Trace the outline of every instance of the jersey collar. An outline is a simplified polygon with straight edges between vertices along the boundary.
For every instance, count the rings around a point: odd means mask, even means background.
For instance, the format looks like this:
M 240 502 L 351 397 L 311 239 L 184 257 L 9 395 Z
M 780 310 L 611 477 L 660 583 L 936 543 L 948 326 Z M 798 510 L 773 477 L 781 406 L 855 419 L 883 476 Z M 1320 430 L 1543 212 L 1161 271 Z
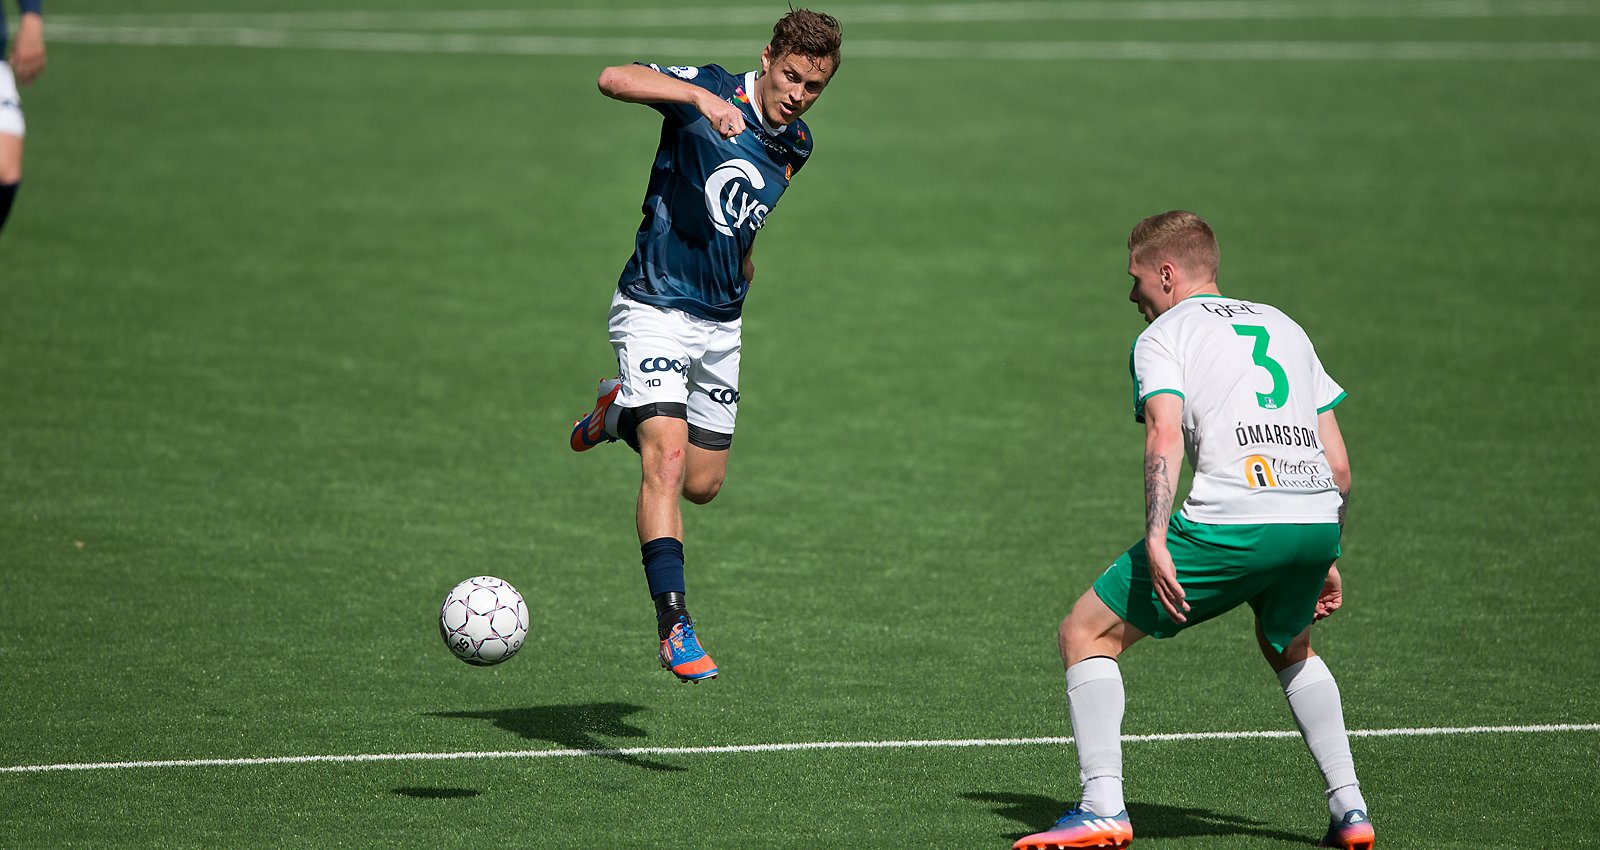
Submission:
M 756 100 L 757 96 L 755 85 L 757 77 L 757 72 L 753 70 L 746 73 L 744 81 L 744 88 L 750 98 L 750 104 L 758 119 L 763 130 L 770 135 L 778 135 L 785 131 L 789 125 L 775 125 L 768 123 L 764 112 Z

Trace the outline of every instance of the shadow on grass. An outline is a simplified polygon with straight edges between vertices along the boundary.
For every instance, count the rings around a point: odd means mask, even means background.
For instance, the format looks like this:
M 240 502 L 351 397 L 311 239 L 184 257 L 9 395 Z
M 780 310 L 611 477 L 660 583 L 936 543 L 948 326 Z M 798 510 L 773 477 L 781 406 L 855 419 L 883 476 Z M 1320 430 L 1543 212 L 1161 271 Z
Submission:
M 435 788 L 406 787 L 392 789 L 393 794 L 420 799 L 455 799 L 475 797 L 481 793 L 477 790 L 456 788 Z
M 1315 841 L 1320 836 L 1294 833 L 1269 828 L 1262 822 L 1197 808 L 1186 808 L 1146 803 L 1129 803 L 1128 812 L 1137 837 L 1162 838 L 1248 836 L 1274 839 L 1302 846 Z M 984 792 L 974 792 L 961 795 L 966 799 L 995 805 L 994 811 L 1023 825 L 1027 829 L 1005 836 L 1010 841 L 1050 828 L 1070 803 L 1038 795 Z
M 593 703 L 584 705 L 560 706 L 543 706 L 515 709 L 429 713 L 434 717 L 492 721 L 497 727 L 530 740 L 548 741 L 568 750 L 590 751 L 593 756 L 613 760 L 630 766 L 659 771 L 682 771 L 686 768 L 659 763 L 620 751 L 618 747 L 604 739 L 646 737 L 646 731 L 625 721 L 628 716 L 647 709 L 642 706 L 619 703 Z

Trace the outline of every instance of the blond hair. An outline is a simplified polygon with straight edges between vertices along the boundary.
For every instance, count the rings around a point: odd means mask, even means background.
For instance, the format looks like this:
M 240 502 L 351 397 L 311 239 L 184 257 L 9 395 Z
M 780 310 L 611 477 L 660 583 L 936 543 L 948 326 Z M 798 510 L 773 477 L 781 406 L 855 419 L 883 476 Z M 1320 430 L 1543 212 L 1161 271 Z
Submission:
M 1216 237 L 1210 226 L 1196 214 L 1185 210 L 1174 210 L 1145 218 L 1134 227 L 1128 238 L 1128 248 L 1133 261 L 1141 265 L 1152 265 L 1165 261 L 1215 279 L 1220 265 L 1220 253 Z

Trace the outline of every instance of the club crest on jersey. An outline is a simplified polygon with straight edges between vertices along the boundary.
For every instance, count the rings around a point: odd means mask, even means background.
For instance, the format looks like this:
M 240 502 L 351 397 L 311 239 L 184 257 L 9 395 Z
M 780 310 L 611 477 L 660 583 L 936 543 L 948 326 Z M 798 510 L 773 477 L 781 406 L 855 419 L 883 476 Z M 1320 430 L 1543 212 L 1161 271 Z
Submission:
M 705 195 L 708 213 L 717 231 L 726 236 L 732 236 L 749 222 L 752 230 L 760 230 L 770 208 L 758 200 L 753 191 L 765 188 L 765 180 L 756 165 L 742 159 L 731 159 L 718 166 L 706 180 Z
M 699 68 L 692 66 L 670 66 L 665 70 L 673 75 L 685 80 L 693 80 L 698 76 Z

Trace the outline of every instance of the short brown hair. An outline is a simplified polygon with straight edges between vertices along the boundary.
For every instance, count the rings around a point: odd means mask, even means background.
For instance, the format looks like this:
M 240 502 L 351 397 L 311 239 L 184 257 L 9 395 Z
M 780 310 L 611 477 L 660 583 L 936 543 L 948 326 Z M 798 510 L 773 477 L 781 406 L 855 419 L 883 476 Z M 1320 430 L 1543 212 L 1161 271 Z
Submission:
M 842 30 L 839 21 L 832 16 L 802 8 L 797 10 L 791 7 L 790 12 L 775 23 L 769 49 L 773 60 L 792 54 L 815 59 L 829 59 L 833 67 L 832 73 L 836 73 L 841 61 Z
M 1174 210 L 1145 218 L 1134 227 L 1128 238 L 1128 249 L 1134 262 L 1147 265 L 1164 260 L 1216 278 L 1220 263 L 1220 253 L 1216 237 L 1210 226 L 1197 214 L 1184 210 Z

